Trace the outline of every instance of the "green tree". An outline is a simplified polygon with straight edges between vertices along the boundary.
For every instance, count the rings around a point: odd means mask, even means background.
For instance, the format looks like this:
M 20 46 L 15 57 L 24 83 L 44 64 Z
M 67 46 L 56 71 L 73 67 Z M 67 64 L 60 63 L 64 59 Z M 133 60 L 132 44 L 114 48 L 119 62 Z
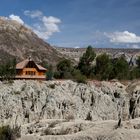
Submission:
M 53 70 L 53 67 L 54 66 L 50 65 L 45 68 L 47 68 L 46 77 L 47 80 L 52 80 L 54 74 Z
M 131 80 L 136 79 L 140 77 L 140 69 L 138 67 L 135 67 L 131 68 L 131 69 L 129 73 L 129 79 Z
M 16 59 L 12 59 L 14 60 L 10 60 L 6 62 L 5 63 L 0 65 L 0 77 L 3 79 L 1 80 L 5 80 L 14 79 L 16 74 Z
M 90 77 L 90 76 L 93 71 L 91 70 L 93 70 L 93 66 L 92 63 L 94 60 L 96 56 L 96 55 L 92 47 L 90 46 L 88 46 L 85 53 L 83 55 L 80 59 L 78 66 L 78 68 L 81 72 L 82 74 L 88 76 L 86 77 Z
M 115 75 L 117 79 L 128 79 L 129 69 L 129 65 L 125 58 L 122 56 L 122 57 L 114 59 L 113 64 L 113 69 L 114 75 Z
M 108 80 L 110 77 L 110 75 L 112 71 L 113 67 L 111 61 L 112 60 L 108 57 L 110 56 L 105 53 L 102 54 L 98 56 L 97 55 L 96 62 L 95 73 L 98 79 L 99 78 L 101 80 Z
M 130 76 L 128 77 L 132 80 L 133 79 L 139 78 L 140 76 L 140 57 L 139 55 L 136 61 L 137 66 L 136 67 L 132 67 L 130 71 Z
M 71 61 L 67 59 L 64 59 L 60 61 L 57 65 L 57 72 L 54 74 L 58 76 L 56 77 L 61 79 L 62 78 L 68 79 L 71 78 L 71 72 L 73 68 Z
M 139 55 L 136 61 L 137 67 L 140 68 L 140 57 Z
M 0 129 L 0 140 L 15 140 L 21 136 L 21 131 L 20 127 L 16 126 L 12 128 L 9 126 L 1 126 Z

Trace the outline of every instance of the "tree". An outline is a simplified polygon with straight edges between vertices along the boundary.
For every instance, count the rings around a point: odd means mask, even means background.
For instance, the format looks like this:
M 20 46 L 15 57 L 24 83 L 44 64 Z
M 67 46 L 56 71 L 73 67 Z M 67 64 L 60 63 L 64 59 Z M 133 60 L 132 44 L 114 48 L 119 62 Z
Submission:
M 64 59 L 60 61 L 57 65 L 57 72 L 56 72 L 58 77 L 56 78 L 63 78 L 68 79 L 66 78 L 71 78 L 71 72 L 73 68 L 72 65 L 71 61 L 67 59 Z
M 16 74 L 16 59 L 12 59 L 14 60 L 9 60 L 3 64 L 0 65 L 0 76 L 2 80 L 5 80 L 14 79 Z
M 140 57 L 139 55 L 136 61 L 137 67 L 140 68 Z
M 92 47 L 90 46 L 88 46 L 85 53 L 83 55 L 80 59 L 78 66 L 78 68 L 81 72 L 83 74 L 87 76 L 88 77 L 91 75 L 93 66 L 92 67 L 92 62 L 93 62 L 96 56 L 96 55 Z
M 45 68 L 47 68 L 46 77 L 47 80 L 52 80 L 54 74 L 53 71 L 53 67 L 54 66 L 50 65 Z
M 123 56 L 119 58 L 116 58 L 113 63 L 113 70 L 115 76 L 116 74 L 116 78 L 121 79 L 128 79 L 129 67 L 129 65 L 125 58 Z
M 104 54 L 102 54 L 98 56 L 97 55 L 96 62 L 95 73 L 98 78 L 102 80 L 108 80 L 112 71 L 113 67 L 111 63 L 111 59 L 109 58 L 109 54 L 108 56 L 105 52 Z
M 139 78 L 140 76 L 140 57 L 139 55 L 136 61 L 137 66 L 136 67 L 132 67 L 130 71 L 130 76 L 128 77 L 132 80 L 133 79 Z
M 132 67 L 129 73 L 129 79 L 132 80 L 140 77 L 140 69 L 137 67 Z

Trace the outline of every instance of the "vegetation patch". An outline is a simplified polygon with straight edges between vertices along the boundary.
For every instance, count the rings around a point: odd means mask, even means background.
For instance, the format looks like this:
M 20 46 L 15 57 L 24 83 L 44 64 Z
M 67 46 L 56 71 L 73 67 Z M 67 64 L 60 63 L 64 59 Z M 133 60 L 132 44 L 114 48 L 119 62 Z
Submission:
M 129 80 L 136 79 L 140 78 L 140 55 L 136 61 L 137 66 L 131 66 L 127 61 L 124 55 L 121 55 L 121 56 L 117 58 L 113 58 L 107 54 L 105 53 L 96 56 L 96 54 L 91 46 L 88 46 L 85 53 L 84 53 L 80 59 L 78 64 L 76 65 L 73 64 L 70 60 L 66 59 L 61 60 L 58 64 L 57 64 L 55 73 L 54 74 L 54 78 L 59 79 L 72 79 L 77 82 L 80 83 L 86 83 L 87 79 L 106 80 L 118 79 L 119 80 Z
M 4 126 L 0 127 L 0 140 L 15 140 L 21 136 L 20 131 L 20 127 L 17 127 L 17 126 L 13 128 L 10 128 L 10 126 Z
M 57 123 L 58 125 L 59 121 L 55 121 L 51 123 L 51 125 L 50 123 L 48 127 L 50 128 L 54 128 Z
M 54 89 L 55 89 L 55 84 L 51 84 L 50 83 L 49 88 Z

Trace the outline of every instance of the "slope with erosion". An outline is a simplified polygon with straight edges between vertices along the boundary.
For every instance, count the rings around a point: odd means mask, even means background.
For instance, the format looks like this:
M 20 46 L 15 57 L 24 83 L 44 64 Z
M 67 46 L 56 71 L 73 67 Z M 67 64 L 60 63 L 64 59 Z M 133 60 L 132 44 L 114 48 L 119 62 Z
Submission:
M 139 119 L 135 120 L 131 120 L 134 118 L 138 118 L 140 115 L 140 104 L 139 100 L 140 98 L 140 82 L 131 82 L 125 85 L 118 82 L 106 82 L 104 81 L 96 83 L 80 84 L 69 80 L 59 81 L 22 81 L 18 80 L 13 83 L 0 83 L 0 121 L 1 125 L 21 126 L 21 140 L 28 139 L 39 139 L 43 140 L 48 139 L 72 139 L 76 140 L 85 139 L 91 139 L 104 140 L 108 138 L 110 140 L 114 139 L 117 140 L 118 136 L 125 140 L 128 136 L 127 134 L 132 134 L 129 136 L 137 138 L 139 130 Z M 123 127 L 116 129 L 116 126 L 120 117 L 121 115 Z

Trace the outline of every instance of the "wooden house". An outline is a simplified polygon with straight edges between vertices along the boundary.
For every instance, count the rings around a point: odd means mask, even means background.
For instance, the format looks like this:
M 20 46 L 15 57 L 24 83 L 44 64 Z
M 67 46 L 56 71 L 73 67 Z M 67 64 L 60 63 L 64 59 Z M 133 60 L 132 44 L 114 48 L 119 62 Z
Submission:
M 19 79 L 29 79 L 38 80 L 36 79 L 41 80 L 45 80 L 46 78 L 46 73 L 47 69 L 43 67 L 42 66 L 37 64 L 30 58 L 27 59 L 21 62 L 16 65 L 16 77 L 14 78 Z

